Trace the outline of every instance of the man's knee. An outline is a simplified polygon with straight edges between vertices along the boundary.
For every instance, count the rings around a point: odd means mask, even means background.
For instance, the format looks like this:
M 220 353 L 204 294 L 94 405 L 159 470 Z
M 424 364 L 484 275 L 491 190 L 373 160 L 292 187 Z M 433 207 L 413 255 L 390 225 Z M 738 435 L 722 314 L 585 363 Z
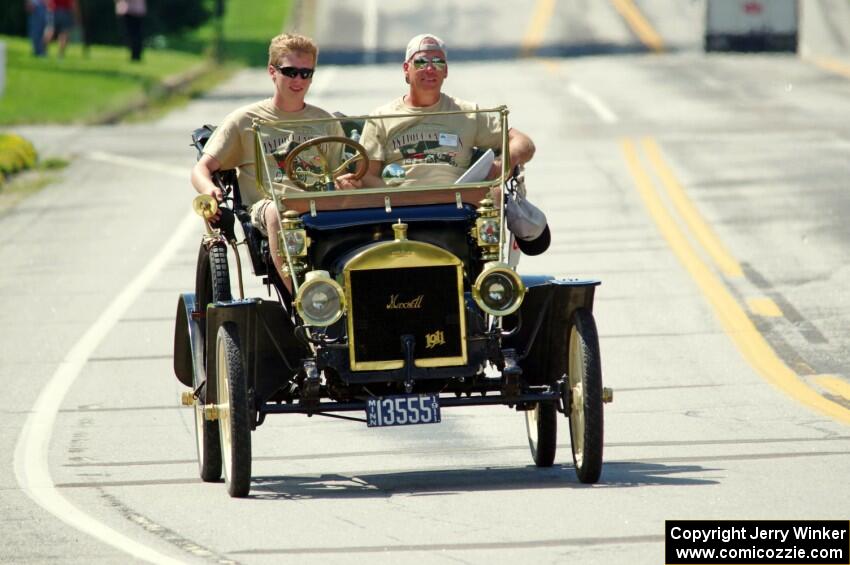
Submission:
M 268 237 L 268 230 L 267 230 L 269 214 L 272 213 L 275 217 L 271 219 L 276 222 L 275 206 L 271 200 L 261 200 L 251 206 L 250 211 L 251 223 L 264 237 Z M 274 225 L 270 227 L 274 230 Z
M 275 233 L 279 230 L 280 224 L 279 217 L 276 208 L 273 204 L 270 204 L 265 207 L 264 214 L 264 222 L 267 233 Z

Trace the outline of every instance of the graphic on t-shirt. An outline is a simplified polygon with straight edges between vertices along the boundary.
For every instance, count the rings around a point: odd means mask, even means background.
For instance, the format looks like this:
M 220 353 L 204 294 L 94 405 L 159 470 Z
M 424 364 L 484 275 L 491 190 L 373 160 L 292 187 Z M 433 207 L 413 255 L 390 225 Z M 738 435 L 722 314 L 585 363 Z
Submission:
M 452 132 L 448 132 L 436 126 L 423 125 L 415 127 L 392 138 L 391 143 L 394 150 L 401 152 L 402 164 L 406 165 L 421 164 L 446 164 L 457 167 L 456 157 L 463 148 L 461 138 Z M 443 143 L 453 143 L 451 146 Z

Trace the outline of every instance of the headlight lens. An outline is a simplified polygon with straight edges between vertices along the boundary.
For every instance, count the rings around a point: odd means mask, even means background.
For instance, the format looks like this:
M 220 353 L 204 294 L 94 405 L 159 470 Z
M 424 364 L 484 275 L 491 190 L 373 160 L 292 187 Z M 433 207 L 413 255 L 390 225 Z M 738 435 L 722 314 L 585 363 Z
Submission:
M 479 245 L 498 245 L 500 238 L 500 224 L 498 218 L 481 218 L 477 221 Z
M 343 290 L 338 283 L 331 279 L 327 271 L 312 271 L 306 275 L 306 281 L 300 287 L 295 298 L 295 303 L 298 313 L 308 326 L 328 326 L 339 320 L 344 311 L 345 303 Z
M 296 230 L 283 230 L 283 242 L 290 256 L 302 256 L 306 254 L 306 242 L 307 240 L 306 231 L 302 229 Z
M 519 276 L 505 264 L 495 262 L 487 264 L 482 272 L 478 277 L 473 287 L 473 297 L 481 309 L 494 316 L 504 316 L 515 312 L 521 304 L 525 293 L 525 288 Z

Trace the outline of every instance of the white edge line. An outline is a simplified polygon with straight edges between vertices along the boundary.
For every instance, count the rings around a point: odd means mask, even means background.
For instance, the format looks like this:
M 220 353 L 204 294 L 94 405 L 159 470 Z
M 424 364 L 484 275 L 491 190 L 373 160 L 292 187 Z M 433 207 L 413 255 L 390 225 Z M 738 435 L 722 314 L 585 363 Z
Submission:
M 67 393 L 96 349 L 121 317 L 155 278 L 193 230 L 198 230 L 198 217 L 191 212 L 180 224 L 175 232 L 157 254 L 109 305 L 67 354 L 39 395 L 25 422 L 15 450 L 14 465 L 17 482 L 25 493 L 40 506 L 70 526 L 139 559 L 158 564 L 178 564 L 183 562 L 167 556 L 107 526 L 75 506 L 59 492 L 52 479 L 49 468 L 49 445 L 57 414 Z
M 569 93 L 578 99 L 586 103 L 596 114 L 603 122 L 610 123 L 615 123 L 620 120 L 615 113 L 596 96 L 575 83 L 571 83 L 568 88 Z

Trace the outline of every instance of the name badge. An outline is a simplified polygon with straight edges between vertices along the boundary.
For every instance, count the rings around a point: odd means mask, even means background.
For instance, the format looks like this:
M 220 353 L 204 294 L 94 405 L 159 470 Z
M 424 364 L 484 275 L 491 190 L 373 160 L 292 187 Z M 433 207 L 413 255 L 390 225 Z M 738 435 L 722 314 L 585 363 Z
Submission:
M 439 143 L 441 146 L 445 146 L 458 147 L 458 137 L 456 134 L 440 133 L 439 136 Z

